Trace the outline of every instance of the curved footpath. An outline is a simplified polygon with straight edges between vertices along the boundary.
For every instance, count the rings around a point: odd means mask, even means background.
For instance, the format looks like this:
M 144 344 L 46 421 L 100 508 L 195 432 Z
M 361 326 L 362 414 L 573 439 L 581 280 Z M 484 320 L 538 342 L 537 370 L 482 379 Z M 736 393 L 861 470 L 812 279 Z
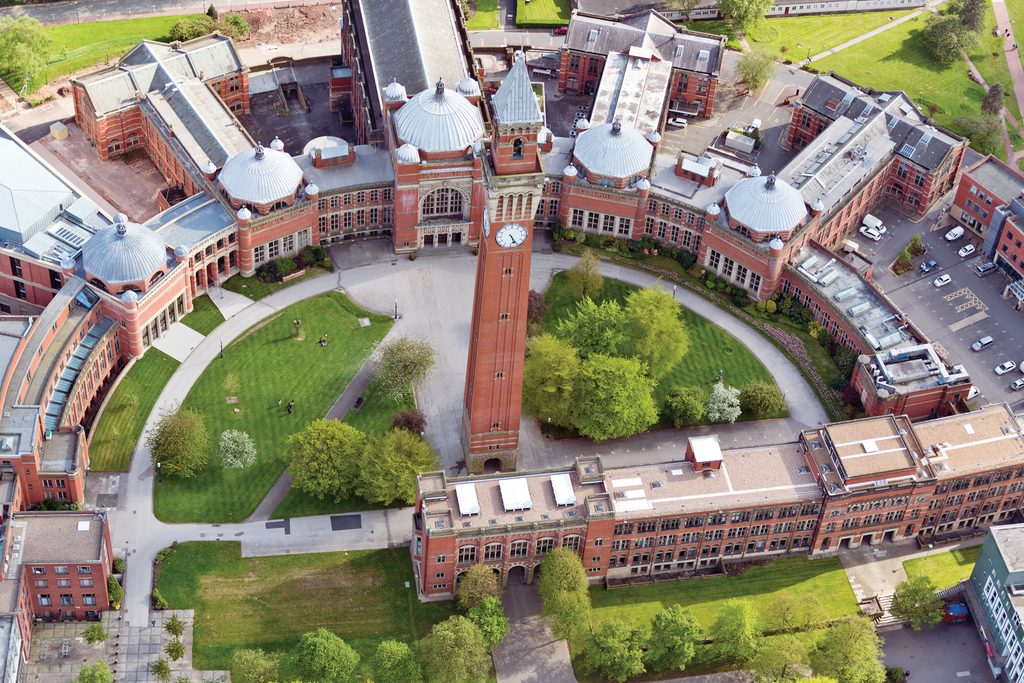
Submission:
M 222 350 L 254 325 L 296 302 L 341 288 L 363 307 L 389 312 L 397 296 L 402 317 L 394 328 L 402 333 L 427 336 L 442 352 L 438 370 L 418 393 L 428 415 L 428 438 L 448 465 L 461 456 L 458 432 L 470 306 L 475 260 L 467 254 L 452 254 L 413 261 L 388 256 L 387 260 L 299 282 L 245 308 L 216 328 L 193 350 L 164 387 L 145 425 L 147 433 L 162 411 L 181 403 L 207 366 L 216 360 Z M 261 521 L 232 524 L 166 524 L 153 515 L 153 469 L 144 439 L 136 447 L 129 472 L 122 477 L 118 509 L 111 513 L 115 552 L 124 552 L 128 559 L 124 605 L 126 625 L 143 627 L 150 618 L 151 566 L 157 552 L 175 541 L 212 540 L 240 541 L 245 556 L 388 547 L 407 543 L 412 536 L 410 508 L 361 512 L 361 529 L 333 532 L 329 515 L 270 522 Z M 787 419 L 704 428 L 687 432 L 669 430 L 597 445 L 577 440 L 554 442 L 542 440 L 534 423 L 525 424 L 522 462 L 524 466 L 553 466 L 586 452 L 600 452 L 614 464 L 652 461 L 650 451 L 666 449 L 665 459 L 678 456 L 677 442 L 695 431 L 722 433 L 725 446 L 762 444 L 794 439 L 800 428 L 818 425 L 828 418 L 797 368 L 765 338 L 728 313 L 681 287 L 675 293 L 682 304 L 728 331 L 763 361 L 784 393 L 791 415 Z M 570 267 L 576 259 L 567 255 L 536 253 L 533 258 L 532 282 L 536 290 L 543 287 L 553 273 Z M 603 274 L 640 286 L 658 285 L 655 275 L 604 262 Z M 452 316 L 452 310 L 465 310 L 466 316 Z

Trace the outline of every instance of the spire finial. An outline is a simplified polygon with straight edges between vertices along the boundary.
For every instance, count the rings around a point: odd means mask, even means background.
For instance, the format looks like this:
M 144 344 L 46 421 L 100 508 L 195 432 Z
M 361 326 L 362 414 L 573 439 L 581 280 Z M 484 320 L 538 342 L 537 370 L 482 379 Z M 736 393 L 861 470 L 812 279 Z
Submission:
M 258 142 L 255 148 L 255 158 L 258 160 L 262 160 L 265 155 L 265 151 L 261 143 Z
M 435 95 L 437 99 L 443 99 L 445 92 L 445 86 L 443 80 L 443 78 L 439 78 L 436 84 L 435 89 Z
M 614 135 L 621 135 L 622 126 L 621 122 L 617 119 L 612 123 L 611 133 Z
M 776 178 L 775 173 L 771 173 L 766 180 L 765 187 L 769 190 L 774 190 L 776 183 Z

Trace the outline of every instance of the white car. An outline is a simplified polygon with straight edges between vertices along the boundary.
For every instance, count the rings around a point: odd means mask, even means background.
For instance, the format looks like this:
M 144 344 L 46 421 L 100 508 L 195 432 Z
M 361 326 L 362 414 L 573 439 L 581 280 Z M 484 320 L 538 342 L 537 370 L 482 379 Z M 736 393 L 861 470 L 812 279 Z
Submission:
M 668 126 L 686 129 L 688 124 L 688 120 L 684 118 L 680 117 L 673 117 L 666 120 Z
M 866 214 L 862 220 L 862 224 L 867 227 L 872 228 L 882 235 L 886 234 L 887 230 L 886 227 L 881 220 L 871 214 Z
M 964 235 L 964 227 L 958 226 L 950 230 L 944 235 L 944 239 L 951 242 L 956 240 L 960 238 Z
M 762 121 L 758 118 L 754 118 L 751 122 L 746 128 L 744 132 L 748 135 L 760 129 L 762 125 Z
M 958 251 L 958 257 L 965 258 L 970 256 L 976 252 L 976 247 L 972 244 L 967 244 Z
M 993 369 L 997 375 L 1003 375 L 1009 373 L 1017 367 L 1016 363 L 1012 361 L 1005 361 Z
M 881 235 L 878 231 L 873 228 L 866 226 L 862 226 L 858 232 L 873 241 L 877 242 L 881 239 Z
M 1009 386 L 1011 390 L 1015 391 L 1019 391 L 1024 388 L 1024 378 L 1014 380 Z
M 933 285 L 937 288 L 939 288 L 949 284 L 951 281 L 951 277 L 947 274 L 943 274 L 938 277 L 933 281 Z

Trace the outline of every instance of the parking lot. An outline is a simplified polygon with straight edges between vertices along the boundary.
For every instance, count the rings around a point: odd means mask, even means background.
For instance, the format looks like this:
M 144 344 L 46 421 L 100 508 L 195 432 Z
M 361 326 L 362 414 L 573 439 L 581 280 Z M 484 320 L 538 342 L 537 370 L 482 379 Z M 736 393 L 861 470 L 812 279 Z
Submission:
M 884 662 L 887 667 L 900 667 L 909 672 L 909 681 L 925 683 L 989 683 L 995 680 L 987 663 L 983 646 L 973 623 L 951 624 L 941 624 L 916 632 L 909 628 L 882 633 Z

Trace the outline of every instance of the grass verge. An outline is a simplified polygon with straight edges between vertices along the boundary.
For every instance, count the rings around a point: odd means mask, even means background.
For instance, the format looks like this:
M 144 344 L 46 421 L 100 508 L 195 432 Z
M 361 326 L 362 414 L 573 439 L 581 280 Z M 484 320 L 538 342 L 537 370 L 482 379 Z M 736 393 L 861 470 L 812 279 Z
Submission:
M 516 15 L 516 25 L 520 27 L 547 27 L 567 25 L 571 16 L 571 8 L 568 0 L 532 0 L 528 3 L 524 0 L 517 0 Z
M 888 23 L 891 17 L 898 20 L 912 10 L 807 16 L 770 18 L 746 35 L 753 48 L 759 47 L 776 55 L 778 59 L 789 59 L 795 62 L 811 57 Z
M 223 322 L 224 318 L 220 311 L 208 295 L 203 295 L 193 299 L 193 311 L 182 317 L 181 322 L 203 335 L 207 335 Z
M 253 300 L 259 300 L 284 288 L 314 277 L 322 275 L 331 271 L 317 266 L 307 267 L 304 274 L 287 282 L 276 282 L 266 283 L 255 277 L 243 277 L 239 275 L 235 275 L 226 280 L 222 285 L 224 289 L 243 295 Z
M 466 28 L 469 30 L 484 30 L 495 29 L 499 27 L 499 11 L 498 0 L 475 0 L 475 13 L 466 22 Z
M 981 550 L 981 545 L 978 545 L 934 554 L 924 557 L 904 561 L 903 566 L 909 578 L 923 575 L 929 577 L 937 589 L 949 588 L 960 581 L 969 577 Z

